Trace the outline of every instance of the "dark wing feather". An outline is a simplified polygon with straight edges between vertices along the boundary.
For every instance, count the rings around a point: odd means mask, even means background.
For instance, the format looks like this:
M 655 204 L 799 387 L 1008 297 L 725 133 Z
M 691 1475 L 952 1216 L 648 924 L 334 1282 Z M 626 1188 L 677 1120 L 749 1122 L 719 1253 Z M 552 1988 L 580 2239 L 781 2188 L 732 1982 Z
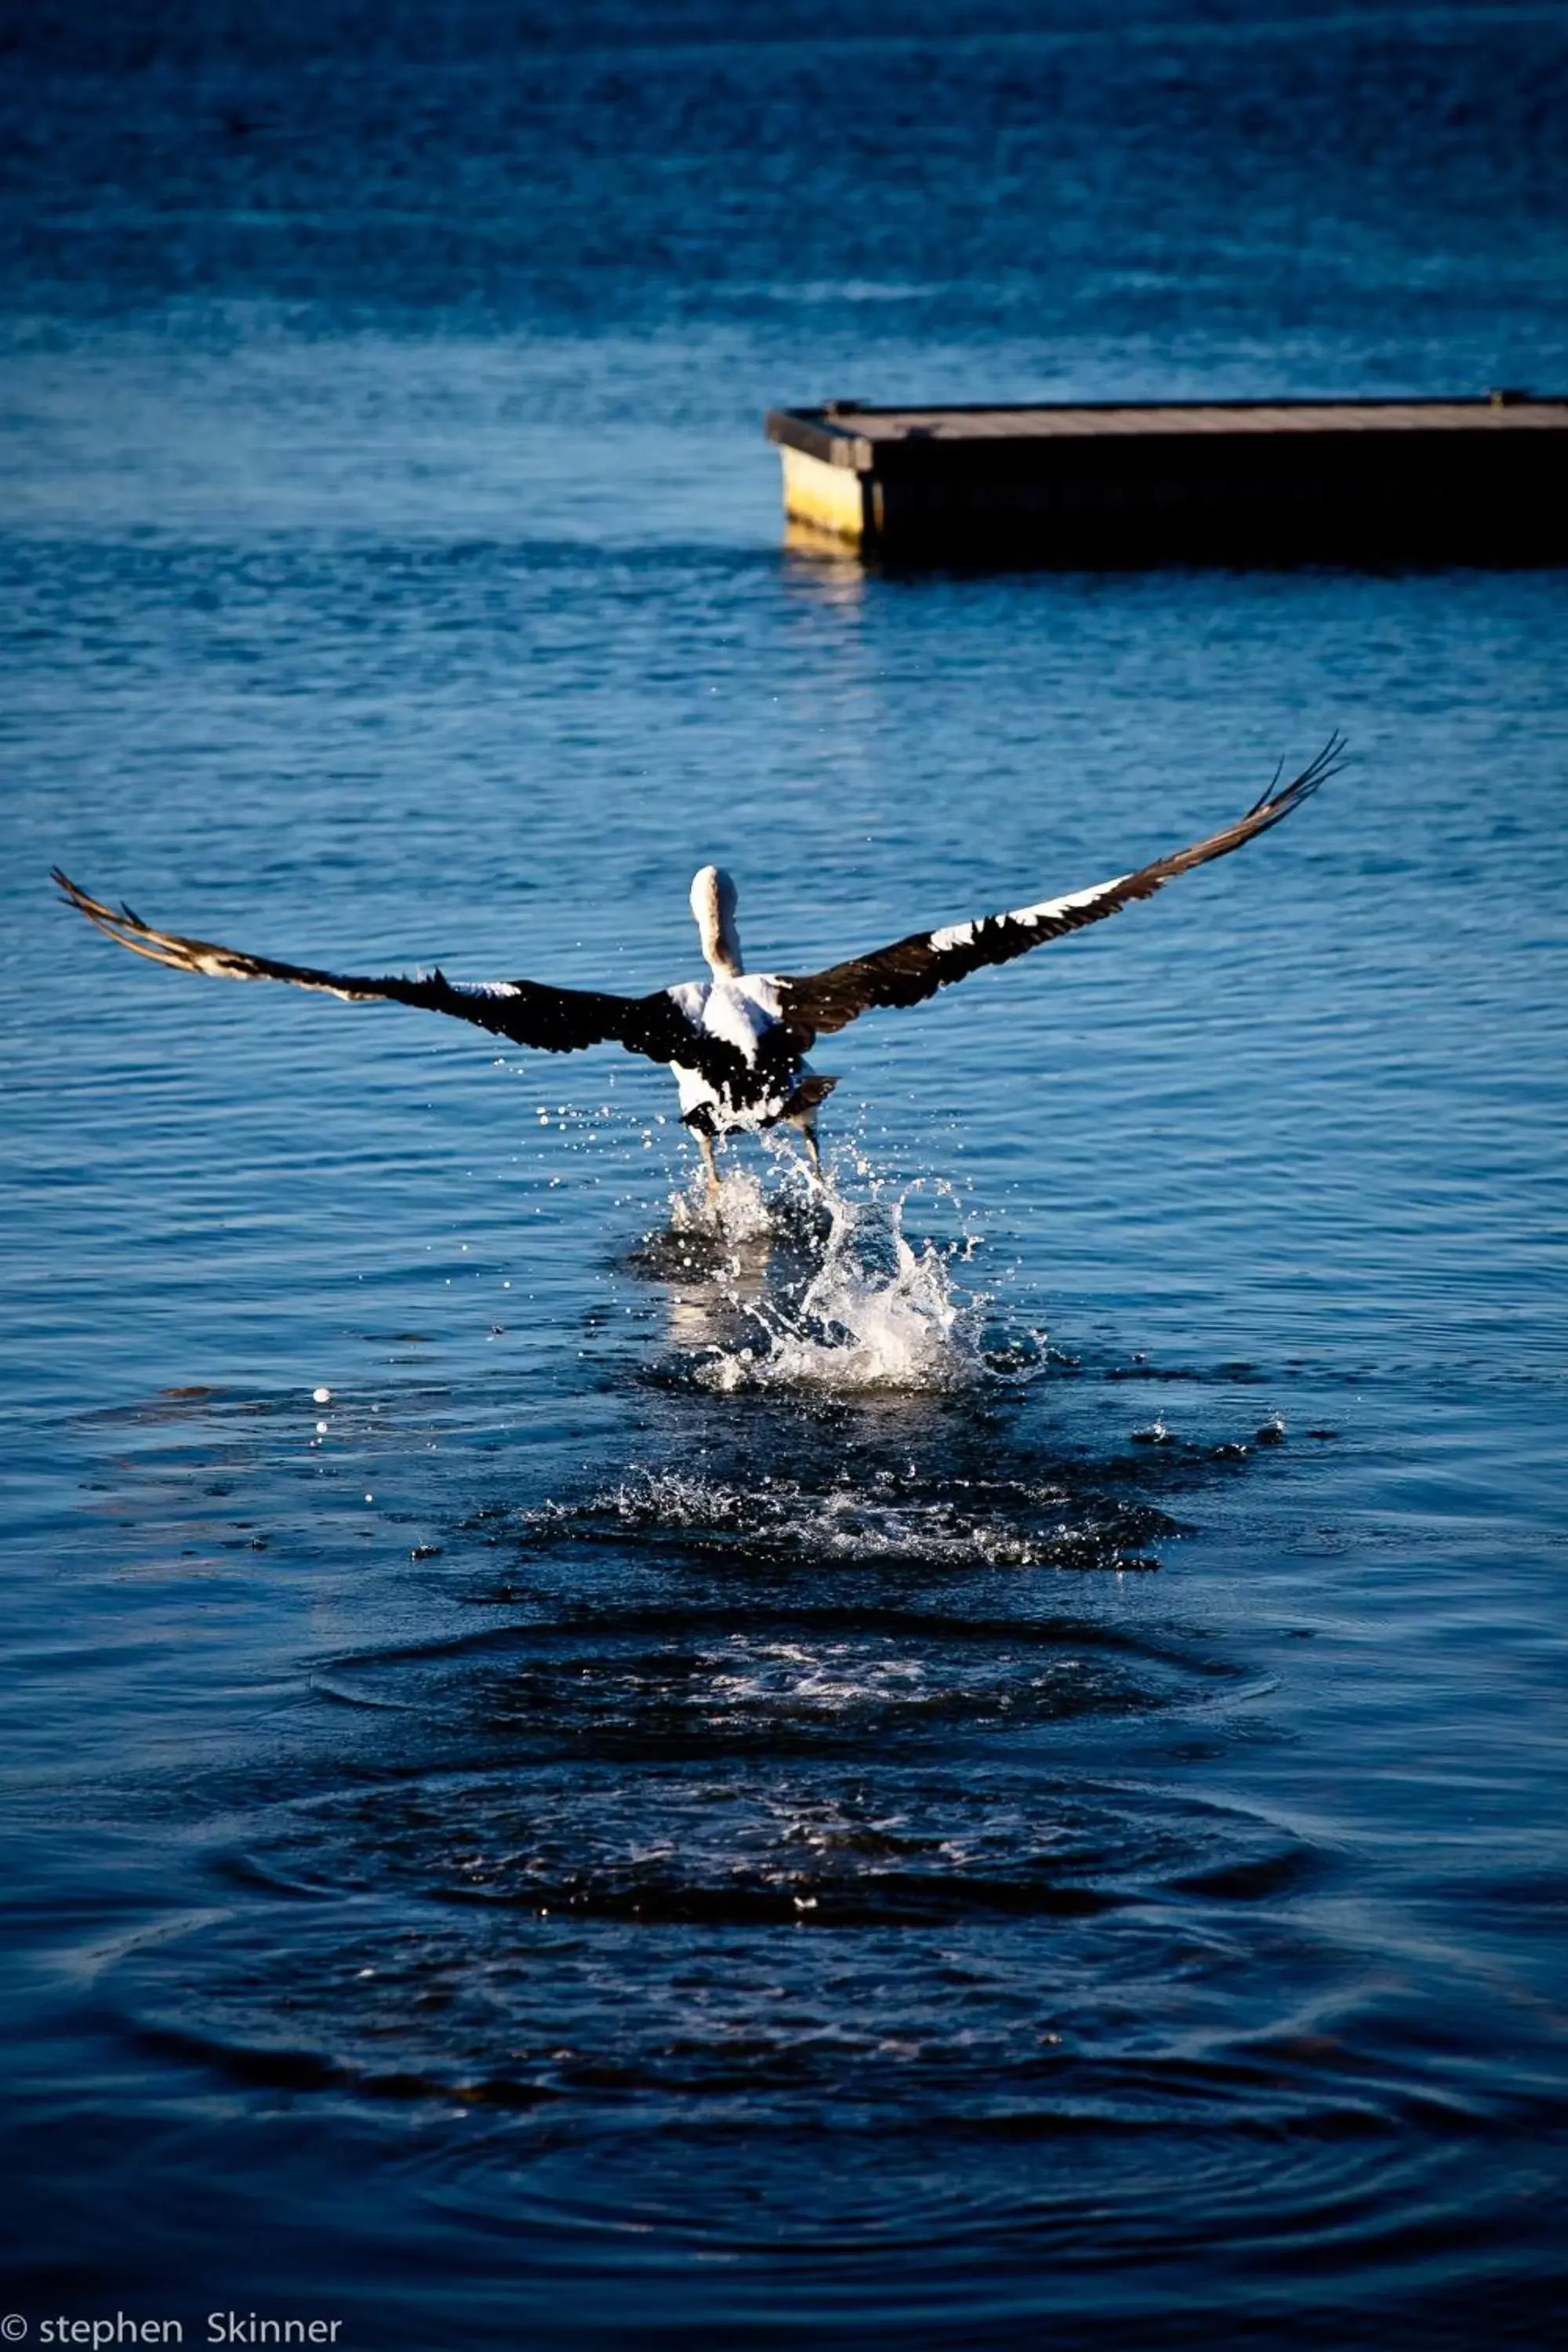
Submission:
M 117 910 L 95 899 L 56 867 L 52 877 L 67 901 L 121 947 L 173 969 L 243 981 L 268 980 L 330 993 L 348 1002 L 387 1001 L 421 1007 L 465 1020 L 521 1045 L 552 1052 L 569 1052 L 610 1040 L 662 1063 L 690 1050 L 693 1032 L 690 1024 L 667 992 L 638 999 L 521 981 L 484 986 L 452 983 L 437 970 L 427 975 L 363 977 L 301 966 L 156 929 L 122 905 Z
M 986 965 L 1002 963 L 1049 940 L 1106 918 L 1135 900 L 1149 898 L 1174 876 L 1227 854 L 1281 821 L 1342 765 L 1342 740 L 1336 734 L 1303 772 L 1281 789 L 1278 776 L 1246 815 L 1211 836 L 1119 877 L 1039 904 L 905 938 L 881 950 L 808 976 L 779 978 L 782 1017 L 805 1051 L 816 1034 L 837 1031 L 871 1008 L 913 1005 Z

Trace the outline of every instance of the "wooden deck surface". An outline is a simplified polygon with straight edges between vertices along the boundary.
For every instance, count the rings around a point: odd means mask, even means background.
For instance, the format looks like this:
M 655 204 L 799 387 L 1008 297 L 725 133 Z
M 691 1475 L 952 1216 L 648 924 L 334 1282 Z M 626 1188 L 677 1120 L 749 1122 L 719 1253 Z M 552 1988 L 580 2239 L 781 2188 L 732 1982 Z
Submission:
M 967 408 L 834 409 L 824 417 L 829 425 L 878 445 L 916 435 L 952 441 L 1026 440 L 1047 437 L 1121 436 L 1431 432 L 1511 432 L 1568 429 L 1568 401 L 1298 403 Z

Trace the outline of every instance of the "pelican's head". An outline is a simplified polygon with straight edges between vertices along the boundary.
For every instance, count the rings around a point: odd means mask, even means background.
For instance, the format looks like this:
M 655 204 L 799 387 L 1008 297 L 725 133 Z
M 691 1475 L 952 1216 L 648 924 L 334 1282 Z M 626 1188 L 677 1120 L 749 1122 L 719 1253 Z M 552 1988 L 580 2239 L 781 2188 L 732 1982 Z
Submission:
M 703 955 L 717 978 L 739 977 L 743 970 L 741 946 L 734 920 L 738 894 L 734 881 L 728 873 L 710 864 L 700 870 L 693 879 L 689 904 L 700 931 Z

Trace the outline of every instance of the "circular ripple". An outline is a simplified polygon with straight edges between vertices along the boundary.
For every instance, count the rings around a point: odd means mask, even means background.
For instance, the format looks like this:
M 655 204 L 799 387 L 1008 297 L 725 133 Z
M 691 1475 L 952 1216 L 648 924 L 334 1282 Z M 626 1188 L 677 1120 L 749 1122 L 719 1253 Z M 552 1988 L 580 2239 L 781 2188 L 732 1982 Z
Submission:
M 1372 2238 L 1394 2210 L 1414 2215 L 1484 2136 L 1484 2118 L 1371 2057 L 1368 1994 L 1350 1957 L 1279 1909 L 1310 1883 L 1314 1859 L 1266 1823 L 1194 1804 L 1151 1814 L 1147 1792 L 1112 1789 L 962 1802 L 911 1783 L 860 1806 L 805 1787 L 763 1792 L 666 1780 L 616 1840 L 610 1814 L 558 1788 L 509 1801 L 500 1787 L 457 1781 L 446 1790 L 359 1792 L 272 1824 L 265 1853 L 296 1894 L 284 1905 L 244 1856 L 230 1856 L 228 1916 L 121 1953 L 101 1988 L 141 2044 L 271 2094 L 417 2111 L 420 2190 L 467 2227 L 520 2229 L 566 2267 L 608 2239 L 647 2240 L 647 2254 L 814 2250 L 847 2259 L 1021 2244 L 1071 2265 L 1091 2210 L 1096 2251 L 1156 2260 L 1202 2229 L 1269 2240 L 1259 2259 Z M 668 1822 L 661 1847 L 640 1843 L 655 1811 Z M 1058 1905 L 1067 1886 L 1095 1899 Z

